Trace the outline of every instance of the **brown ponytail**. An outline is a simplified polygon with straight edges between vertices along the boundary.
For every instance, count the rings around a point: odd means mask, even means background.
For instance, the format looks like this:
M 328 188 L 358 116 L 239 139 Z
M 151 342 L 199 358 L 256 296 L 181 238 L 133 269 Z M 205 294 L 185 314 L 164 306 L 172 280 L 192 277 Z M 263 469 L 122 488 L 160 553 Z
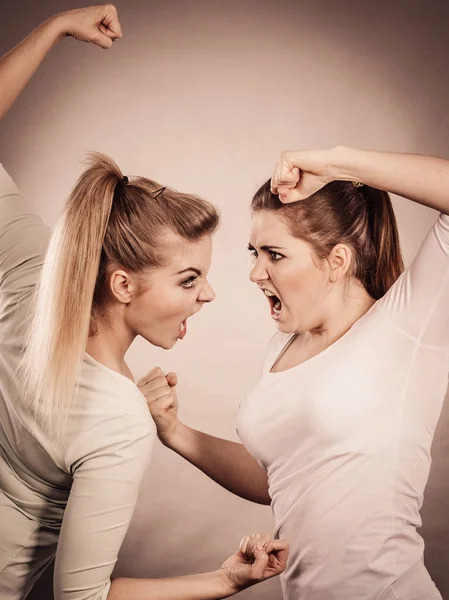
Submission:
M 362 257 L 359 261 L 360 263 L 358 271 L 360 280 L 371 296 L 376 299 L 382 297 L 398 278 L 404 268 L 400 247 L 399 237 L 395 215 L 388 193 L 365 185 L 357 190 L 361 197 L 364 197 L 366 206 L 369 236 L 374 250 L 374 258 L 365 265 Z

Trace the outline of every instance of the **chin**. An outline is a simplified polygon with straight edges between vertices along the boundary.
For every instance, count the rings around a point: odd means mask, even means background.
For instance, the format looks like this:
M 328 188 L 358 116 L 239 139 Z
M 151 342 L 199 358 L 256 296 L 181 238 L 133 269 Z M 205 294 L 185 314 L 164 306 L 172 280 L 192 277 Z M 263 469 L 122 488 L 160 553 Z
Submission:
M 291 334 L 296 333 L 297 328 L 294 327 L 293 324 L 287 322 L 282 323 L 284 322 L 277 321 L 276 323 L 278 331 L 287 334 Z
M 278 331 L 282 332 L 287 334 L 292 333 L 291 328 L 292 327 L 288 327 L 288 325 L 277 322 L 277 327 Z
M 274 322 L 277 328 L 280 332 L 287 333 L 286 327 L 289 325 L 287 323 L 278 320 L 274 320 Z
M 167 350 L 171 349 L 177 342 L 178 340 L 174 338 L 170 340 L 165 339 L 167 340 L 156 339 L 148 337 L 142 336 L 148 342 L 154 346 L 157 347 Z
M 178 340 L 176 339 L 174 339 L 170 341 L 165 341 L 156 345 L 160 346 L 159 347 L 165 350 L 168 350 L 174 347 L 176 344 Z

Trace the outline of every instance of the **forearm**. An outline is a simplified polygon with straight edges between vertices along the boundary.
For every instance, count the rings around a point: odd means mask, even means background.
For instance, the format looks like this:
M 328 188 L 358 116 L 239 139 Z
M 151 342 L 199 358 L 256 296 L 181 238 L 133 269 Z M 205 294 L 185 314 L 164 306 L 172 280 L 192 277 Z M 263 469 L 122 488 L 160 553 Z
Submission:
M 444 213 L 449 214 L 449 161 L 442 159 L 419 155 L 361 150 L 344 147 L 339 147 L 332 150 L 331 169 L 331 178 L 338 180 L 360 181 L 370 186 L 396 194 Z
M 266 474 L 256 461 L 247 451 L 242 444 L 219 438 L 197 431 L 180 423 L 177 428 L 176 433 L 166 445 L 179 454 L 202 471 L 209 477 L 231 492 L 245 499 L 262 504 L 271 504 L 271 499 L 268 493 L 268 483 Z
M 53 46 L 64 36 L 64 25 L 62 16 L 57 16 L 49 19 L 39 26 L 20 43 L 0 59 L 0 120 L 5 115 Z
M 108 595 L 106 600 L 210 600 L 230 597 L 239 591 L 231 586 L 221 569 L 214 572 L 170 578 L 154 579 L 122 578 L 113 579 Z

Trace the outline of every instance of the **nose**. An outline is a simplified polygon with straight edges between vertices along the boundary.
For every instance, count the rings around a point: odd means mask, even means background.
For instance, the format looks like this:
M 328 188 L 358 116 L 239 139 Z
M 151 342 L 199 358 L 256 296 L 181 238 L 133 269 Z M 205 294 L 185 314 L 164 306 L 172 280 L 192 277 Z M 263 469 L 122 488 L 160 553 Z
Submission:
M 252 282 L 255 283 L 269 279 L 266 269 L 261 261 L 258 259 L 256 259 L 250 272 L 249 277 Z
M 215 293 L 213 289 L 210 285 L 208 281 L 206 279 L 204 286 L 202 287 L 198 297 L 198 301 L 201 302 L 210 302 L 214 300 L 215 298 Z

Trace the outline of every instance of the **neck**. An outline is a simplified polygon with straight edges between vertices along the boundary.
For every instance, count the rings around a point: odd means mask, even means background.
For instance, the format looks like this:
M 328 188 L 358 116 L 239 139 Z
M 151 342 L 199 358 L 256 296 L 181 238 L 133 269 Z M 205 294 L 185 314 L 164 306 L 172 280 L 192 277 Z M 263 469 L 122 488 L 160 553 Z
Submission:
M 134 381 L 132 374 L 125 361 L 125 355 L 135 337 L 135 336 L 128 331 L 122 319 L 113 315 L 108 318 L 104 315 L 100 315 L 95 318 L 96 332 L 87 339 L 86 352 L 96 360 L 105 366 L 129 378 Z
M 360 284 L 352 283 L 349 288 L 337 301 L 333 298 L 325 318 L 316 326 L 306 332 L 307 337 L 311 339 L 319 340 L 327 346 L 331 344 L 344 335 L 352 326 L 358 320 L 372 307 L 375 301 Z

